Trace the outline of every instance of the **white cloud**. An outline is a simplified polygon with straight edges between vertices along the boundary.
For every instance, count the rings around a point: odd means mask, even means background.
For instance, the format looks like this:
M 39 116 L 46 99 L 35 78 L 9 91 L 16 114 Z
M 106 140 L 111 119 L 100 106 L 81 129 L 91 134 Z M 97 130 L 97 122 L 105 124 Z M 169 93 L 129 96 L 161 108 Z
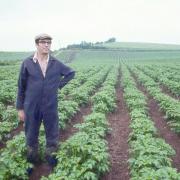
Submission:
M 74 1 L 70 0 L 33 0 L 29 1 L 19 0 L 8 0 L 0 2 L 0 24 L 1 28 L 0 39 L 1 39 L 0 50 L 34 50 L 34 36 L 39 33 L 46 32 L 53 36 L 53 42 L 52 49 L 56 49 L 70 43 L 76 43 L 82 40 L 91 41 L 103 41 L 110 37 L 114 36 L 121 41 L 158 42 L 163 43 L 180 43 L 180 38 L 179 34 L 180 30 L 180 25 L 178 21 L 180 14 L 179 7 L 180 9 L 180 0 L 97 0 L 78 0 Z

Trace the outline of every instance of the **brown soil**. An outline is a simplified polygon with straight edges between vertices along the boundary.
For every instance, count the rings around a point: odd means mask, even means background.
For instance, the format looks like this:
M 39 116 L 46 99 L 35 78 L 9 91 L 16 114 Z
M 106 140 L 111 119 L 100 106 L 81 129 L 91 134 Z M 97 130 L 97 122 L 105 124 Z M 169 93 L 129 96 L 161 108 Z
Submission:
M 158 80 L 159 86 L 159 87 L 164 94 L 166 94 L 175 99 L 180 100 L 180 97 L 179 97 L 172 93 L 170 89 L 168 89 L 168 87 L 164 85 L 159 81 Z M 146 75 L 150 77 L 149 75 L 145 73 Z M 143 72 L 141 69 L 139 70 Z M 152 77 L 152 79 L 153 79 L 153 78 Z M 157 82 L 157 81 L 156 80 L 156 82 Z
M 180 100 L 180 97 L 178 97 L 171 92 L 166 86 L 162 85 L 160 85 L 160 87 L 163 93 L 164 93 L 175 99 Z
M 83 116 L 85 116 L 91 113 L 91 105 L 87 105 L 89 106 L 83 107 L 81 108 L 79 112 L 75 115 L 67 126 L 65 130 L 60 130 L 60 142 L 62 142 L 66 140 L 76 132 L 78 131 L 77 129 L 72 126 L 78 123 L 82 123 L 83 121 Z M 43 176 L 48 176 L 51 172 L 52 171 L 50 167 L 45 163 L 44 162 L 40 164 L 36 166 L 35 166 L 34 170 L 29 179 L 30 180 L 38 180 Z
M 166 120 L 165 117 L 164 119 L 165 115 L 160 109 L 157 102 L 149 95 L 145 88 L 138 83 L 137 83 L 137 87 L 148 97 L 147 102 L 149 110 L 149 115 L 154 122 L 156 127 L 158 131 L 158 133 L 161 138 L 165 139 L 166 143 L 172 146 L 172 148 L 176 151 L 176 155 L 172 157 L 172 164 L 174 168 L 176 168 L 180 173 L 180 136 L 176 133 L 173 132 L 168 125 Z M 133 77 L 136 79 L 136 83 L 137 81 L 137 80 L 135 76 Z
M 123 92 L 122 90 L 119 86 L 116 91 L 117 101 L 117 106 L 116 111 L 108 115 L 108 117 L 109 123 L 112 129 L 112 133 L 107 136 L 107 138 L 109 149 L 110 158 L 111 164 L 110 171 L 102 177 L 99 179 L 104 180 L 129 180 L 130 178 L 128 166 L 129 153 L 128 152 L 128 138 L 130 131 L 129 127 L 130 121 L 130 120 L 126 106 L 123 97 Z
M 175 151 L 176 151 L 176 155 L 172 157 L 173 162 L 172 160 L 173 167 L 175 167 L 180 173 L 180 137 L 175 133 L 171 130 L 166 121 L 164 117 L 164 113 L 159 110 L 159 107 L 157 103 L 153 98 L 149 98 L 148 103 L 148 107 L 150 108 L 149 113 L 150 117 L 152 118 L 154 122 L 156 127 L 158 130 L 160 137 L 164 138 L 167 143 L 172 146 Z

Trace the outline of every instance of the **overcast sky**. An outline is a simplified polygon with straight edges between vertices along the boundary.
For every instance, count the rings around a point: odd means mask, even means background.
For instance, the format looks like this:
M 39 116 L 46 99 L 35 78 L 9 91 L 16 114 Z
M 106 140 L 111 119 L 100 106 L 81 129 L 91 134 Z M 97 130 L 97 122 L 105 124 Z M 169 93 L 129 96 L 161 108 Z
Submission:
M 130 42 L 148 42 L 163 43 L 180 44 L 180 25 L 179 21 L 180 15 L 180 0 L 0 0 L 0 51 L 4 50 L 15 51 L 24 51 L 35 50 L 34 41 L 34 36 L 42 32 L 50 34 L 53 38 L 52 50 L 58 49 L 72 43 L 80 43 L 82 40 L 94 42 L 99 41 L 104 41 L 111 37 L 116 37 L 117 41 Z

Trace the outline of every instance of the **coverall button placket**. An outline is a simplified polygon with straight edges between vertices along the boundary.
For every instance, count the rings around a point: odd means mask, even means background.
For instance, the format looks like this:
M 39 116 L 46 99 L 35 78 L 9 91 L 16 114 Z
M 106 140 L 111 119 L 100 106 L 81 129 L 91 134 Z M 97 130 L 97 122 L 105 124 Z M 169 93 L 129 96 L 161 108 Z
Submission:
M 45 112 L 47 103 L 47 93 L 45 88 L 47 85 L 46 84 L 46 80 L 44 77 L 43 82 L 42 95 L 41 103 L 41 107 L 42 113 Z

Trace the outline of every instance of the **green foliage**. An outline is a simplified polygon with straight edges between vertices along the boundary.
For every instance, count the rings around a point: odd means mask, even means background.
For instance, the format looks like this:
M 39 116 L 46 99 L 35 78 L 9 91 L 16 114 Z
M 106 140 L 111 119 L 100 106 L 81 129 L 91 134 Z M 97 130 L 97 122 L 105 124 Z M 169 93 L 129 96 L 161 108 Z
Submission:
M 112 111 L 114 110 L 116 106 L 115 101 L 115 91 L 113 92 L 112 93 L 110 89 L 108 92 L 108 90 L 106 91 L 102 91 L 97 93 L 92 97 L 92 101 L 95 105 L 94 104 L 93 110 L 97 112 L 107 113 Z
M 0 122 L 2 120 L 3 112 L 5 111 L 5 107 L 3 103 L 0 103 Z
M 180 57 L 178 52 L 172 56 L 172 53 L 168 52 L 136 52 L 137 49 L 142 50 L 142 45 L 139 47 L 134 47 L 132 52 L 126 50 L 130 47 L 125 43 L 121 48 L 123 51 L 94 51 L 88 50 L 72 52 L 66 54 L 67 60 L 75 60 L 77 64 L 76 69 L 76 77 L 58 93 L 59 105 L 58 109 L 60 120 L 60 124 L 61 128 L 65 128 L 67 124 L 78 110 L 80 105 L 87 104 L 91 97 L 92 107 L 92 114 L 84 118 L 84 122 L 75 126 L 79 131 L 60 146 L 57 155 L 59 162 L 53 173 L 47 178 L 43 177 L 42 179 L 47 179 L 84 180 L 89 179 L 94 180 L 99 179 L 104 172 L 108 171 L 109 165 L 109 160 L 107 150 L 107 143 L 104 138 L 109 129 L 106 117 L 107 114 L 114 111 L 116 107 L 115 87 L 117 83 L 117 65 L 120 61 L 124 62 L 129 60 L 132 65 L 132 57 L 136 59 L 140 62 L 144 59 L 153 59 L 155 54 L 155 60 L 160 59 L 165 55 L 165 59 L 176 57 Z M 161 139 L 157 138 L 157 131 L 147 112 L 146 97 L 136 88 L 136 84 L 126 67 L 122 65 L 122 72 L 121 85 L 124 89 L 124 98 L 127 104 L 132 123 L 130 125 L 131 131 L 129 138 L 130 153 L 131 157 L 129 161 L 132 180 L 143 179 L 147 180 L 154 179 L 170 179 L 174 180 L 179 179 L 180 175 L 175 169 L 171 167 L 171 156 L 175 153 L 173 149 Z M 160 83 L 167 86 L 170 91 L 177 96 L 179 95 L 179 79 L 178 75 L 180 66 L 176 65 L 170 67 L 162 68 L 157 67 L 153 71 L 154 65 L 145 69 L 145 66 L 131 69 L 138 77 L 138 81 L 145 86 L 147 90 L 159 103 L 160 107 L 166 114 L 166 118 L 172 129 L 180 133 L 179 112 L 179 102 L 163 94 L 158 87 Z M 17 115 L 15 109 L 7 106 L 14 104 L 17 91 L 17 79 L 19 70 L 15 63 L 11 66 L 7 61 L 0 69 L 0 131 L 1 139 L 7 136 L 10 131 L 17 126 Z M 16 136 L 1 152 L 0 161 L 0 179 L 28 179 L 25 168 L 33 166 L 25 161 L 26 148 L 25 147 L 24 134 Z M 40 154 L 42 158 L 45 146 L 44 131 L 40 130 Z M 119 44 L 110 45 L 108 42 L 107 46 L 114 46 L 116 49 Z M 92 96 L 99 87 L 101 87 L 96 94 Z M 148 80 L 147 75 L 152 77 Z M 86 61 L 86 65 L 84 65 L 83 61 Z M 176 72 L 171 70 L 176 68 Z M 96 61 L 96 64 L 92 63 Z
M 59 123 L 60 127 L 64 129 L 66 126 L 67 122 L 71 121 L 70 120 L 70 118 L 72 118 L 75 113 L 79 110 L 78 105 L 76 102 L 69 100 L 63 100 L 65 101 L 60 101 L 58 107 L 59 120 L 60 119 Z
M 172 129 L 173 130 L 178 133 L 180 132 L 180 102 L 177 100 L 171 97 L 170 96 L 163 93 L 162 92 L 158 84 L 150 77 L 145 74 L 141 71 L 136 68 L 136 69 L 133 70 L 136 71 L 137 76 L 139 81 L 144 85 L 152 96 L 157 100 L 159 104 L 161 109 L 165 112 L 166 116 L 165 118 L 169 121 L 170 122 L 168 122 Z
M 81 179 L 83 180 L 92 178 L 97 180 L 101 173 L 102 173 L 108 170 L 109 165 L 107 149 L 106 142 L 97 135 L 93 133 L 79 132 L 73 136 L 65 142 L 61 144 L 60 149 L 57 154 L 58 161 L 60 162 L 55 169 L 53 174 L 52 174 L 47 178 L 42 178 L 45 179 Z
M 157 170 L 149 167 L 144 167 L 146 168 L 143 168 L 135 172 L 133 172 L 133 178 L 130 179 L 133 180 L 137 180 L 141 179 L 146 180 L 180 180 L 180 173 L 177 173 L 177 170 L 173 168 L 169 167 L 162 167 L 158 169 Z
M 130 147 L 130 154 L 131 158 L 128 160 L 130 168 L 131 179 L 136 180 L 143 179 L 148 180 L 155 179 L 159 180 L 168 179 L 179 179 L 179 175 L 175 169 L 171 168 L 171 161 L 170 156 L 175 155 L 175 152 L 171 146 L 166 143 L 163 139 L 157 138 L 156 129 L 150 118 L 147 114 L 147 105 L 144 97 L 142 93 L 137 88 L 128 70 L 124 66 L 122 67 L 123 79 L 122 84 L 124 88 L 124 96 L 129 109 L 132 122 L 130 126 L 132 130 L 129 136 L 128 140 Z M 141 74 L 142 76 L 138 76 L 140 82 L 144 84 L 148 89 L 154 89 L 150 92 L 161 92 L 155 90 L 156 83 L 152 81 L 146 81 L 146 77 Z M 167 173 L 163 173 L 163 169 L 167 169 Z M 132 91 L 129 89 L 133 89 Z M 139 75 L 139 71 L 138 74 Z
M 1 115 L 2 119 L 1 117 L 2 122 L 1 120 L 0 125 L 0 141 L 2 141 L 9 137 L 10 136 L 9 132 L 13 129 L 14 129 L 18 126 L 19 122 L 17 115 L 17 113 L 16 109 L 10 106 L 8 106 L 7 109 L 4 110 Z
M 104 137 L 107 132 L 111 130 L 108 127 L 109 125 L 104 114 L 100 113 L 93 113 L 91 114 L 87 116 L 86 115 L 84 122 L 86 123 L 80 124 L 75 125 L 76 128 L 79 128 L 80 131 L 85 132 L 89 134 L 93 134 L 100 135 L 98 136 Z
M 146 117 L 147 118 L 141 118 L 133 119 L 133 120 L 135 123 L 130 124 L 130 128 L 134 129 L 132 130 L 134 131 L 130 133 L 129 138 L 130 141 L 135 141 L 139 139 L 139 137 L 144 136 L 142 135 L 150 134 L 155 135 L 157 130 L 156 129 L 154 126 L 154 124 L 151 120 Z
M 79 105 L 83 104 L 87 104 L 88 100 L 89 102 L 89 97 L 94 93 L 96 88 L 103 82 L 106 75 L 109 70 L 109 67 L 104 67 L 101 71 L 89 78 L 89 80 L 81 86 L 72 91 L 70 95 L 74 101 L 78 103 Z
M 28 175 L 26 170 L 31 167 L 33 167 L 33 165 L 26 160 L 26 155 L 27 151 L 25 141 L 25 136 L 24 132 L 21 132 L 21 133 L 17 135 L 11 140 L 7 141 L 7 145 L 6 148 L 0 150 L 0 179 L 6 180 L 13 179 L 22 179 L 24 180 L 29 179 Z M 45 143 L 44 133 L 44 129 L 41 125 L 40 132 L 40 145 L 39 153 L 41 158 L 43 158 L 44 157 Z
M 28 168 L 33 166 L 29 163 L 27 163 L 25 155 L 26 153 L 26 148 L 24 139 L 25 139 L 24 133 L 21 133 L 21 134 L 17 136 L 12 140 L 7 142 L 7 147 L 3 150 L 1 150 L 0 163 L 0 179 L 6 180 L 13 179 L 19 179 L 20 176 L 23 179 L 28 179 L 28 177 L 26 171 L 27 167 Z
M 92 99 L 93 109 L 94 111 L 89 115 L 84 118 L 84 122 L 80 124 L 75 125 L 74 127 L 79 129 L 79 132 L 77 133 L 65 142 L 61 144 L 59 151 L 57 153 L 57 157 L 59 162 L 53 173 L 46 178 L 45 177 L 41 178 L 45 180 L 50 179 L 70 179 L 74 180 L 78 179 L 83 180 L 95 180 L 99 179 L 100 175 L 105 172 L 109 169 L 109 160 L 107 150 L 107 142 L 103 139 L 105 135 L 110 129 L 108 127 L 108 123 L 105 115 L 113 109 L 111 108 L 115 108 L 115 92 L 114 87 L 116 83 L 117 73 L 112 73 L 115 71 L 110 71 L 108 75 L 99 92 L 94 95 Z M 76 89 L 76 103 L 78 100 L 78 104 L 82 103 L 82 98 L 78 98 L 82 95 L 83 99 L 83 92 L 89 96 L 88 88 L 92 90 L 92 87 L 97 87 L 96 83 L 103 81 L 104 77 L 102 75 L 96 79 L 98 80 L 94 82 L 94 76 L 92 82 L 84 83 L 88 86 L 86 87 Z M 101 112 L 100 104 L 104 104 L 106 107 L 106 111 Z M 75 98 L 75 90 L 71 95 L 71 97 Z M 102 73 L 100 71 L 99 75 Z

